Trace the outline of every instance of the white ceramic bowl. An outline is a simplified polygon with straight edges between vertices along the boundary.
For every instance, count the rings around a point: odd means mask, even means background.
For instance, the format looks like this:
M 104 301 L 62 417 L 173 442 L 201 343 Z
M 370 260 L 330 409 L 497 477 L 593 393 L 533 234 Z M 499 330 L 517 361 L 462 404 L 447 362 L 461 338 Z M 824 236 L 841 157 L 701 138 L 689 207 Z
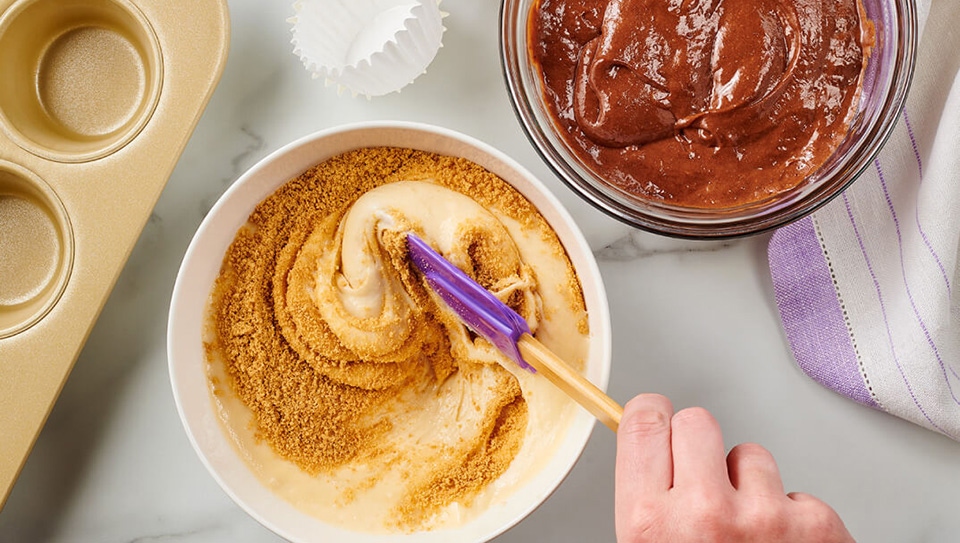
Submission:
M 174 396 L 183 425 L 197 454 L 224 491 L 256 520 L 279 535 L 297 543 L 343 541 L 354 543 L 446 543 L 487 541 L 519 522 L 549 497 L 571 470 L 585 446 L 595 422 L 585 410 L 579 409 L 565 439 L 536 476 L 503 503 L 494 505 L 472 521 L 456 529 L 389 536 L 349 532 L 304 514 L 274 494 L 257 479 L 227 437 L 215 411 L 207 381 L 201 335 L 207 300 L 227 248 L 256 205 L 288 180 L 328 158 L 353 149 L 377 146 L 398 146 L 463 157 L 489 169 L 514 186 L 535 205 L 557 233 L 565 247 L 582 283 L 592 337 L 587 364 L 586 377 L 603 389 L 607 384 L 611 359 L 611 341 L 609 311 L 600 273 L 587 243 L 569 214 L 543 185 L 515 161 L 482 142 L 448 130 L 420 124 L 390 122 L 352 125 L 322 131 L 294 142 L 274 152 L 241 176 L 222 196 L 199 227 L 185 255 L 174 288 L 168 323 L 169 370 Z

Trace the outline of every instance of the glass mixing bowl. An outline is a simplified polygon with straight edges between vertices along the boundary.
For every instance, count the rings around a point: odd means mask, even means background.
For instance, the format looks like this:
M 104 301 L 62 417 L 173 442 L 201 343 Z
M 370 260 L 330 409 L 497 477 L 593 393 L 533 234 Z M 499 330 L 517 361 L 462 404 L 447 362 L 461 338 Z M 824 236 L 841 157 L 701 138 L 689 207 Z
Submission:
M 717 209 L 682 207 L 629 194 L 606 181 L 573 153 L 550 116 L 543 95 L 543 84 L 529 47 L 530 19 L 540 0 L 503 0 L 501 11 L 501 52 L 503 71 L 515 110 L 528 136 L 542 157 L 564 182 L 588 202 L 612 216 L 635 227 L 668 236 L 697 239 L 716 239 L 748 235 L 779 227 L 813 212 L 839 194 L 857 178 L 874 159 L 892 131 L 903 107 L 914 70 L 917 39 L 917 16 L 914 0 L 861 0 L 867 16 L 875 26 L 876 42 L 868 58 L 858 109 L 843 140 L 830 158 L 818 169 L 793 188 L 766 199 L 736 207 Z

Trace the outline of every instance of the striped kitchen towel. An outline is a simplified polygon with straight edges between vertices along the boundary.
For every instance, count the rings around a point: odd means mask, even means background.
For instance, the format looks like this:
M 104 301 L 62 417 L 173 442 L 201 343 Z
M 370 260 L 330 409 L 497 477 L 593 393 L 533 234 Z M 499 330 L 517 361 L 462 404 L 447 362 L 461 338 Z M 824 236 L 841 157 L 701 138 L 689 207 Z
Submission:
M 922 34 L 915 77 L 905 108 L 888 143 L 868 170 L 845 192 L 815 214 L 777 231 L 771 239 L 768 254 L 776 297 L 784 329 L 800 369 L 816 381 L 860 403 L 877 408 L 960 440 L 960 294 L 954 299 L 960 270 L 960 78 L 960 2 L 919 0 Z

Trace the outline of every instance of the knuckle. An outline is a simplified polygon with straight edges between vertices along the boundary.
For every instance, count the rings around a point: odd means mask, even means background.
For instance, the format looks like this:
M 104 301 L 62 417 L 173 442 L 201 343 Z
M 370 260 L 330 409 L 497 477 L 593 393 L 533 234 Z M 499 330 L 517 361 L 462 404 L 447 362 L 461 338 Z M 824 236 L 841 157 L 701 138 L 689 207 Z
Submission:
M 809 539 L 813 541 L 853 541 L 839 515 L 826 503 L 813 496 L 803 493 L 791 493 L 787 495 L 800 506 L 798 521 L 803 528 Z
M 672 408 L 666 398 L 659 395 L 650 394 L 639 396 L 628 402 L 626 409 L 627 415 L 621 424 L 620 431 L 639 436 L 655 435 L 669 430 Z
M 644 394 L 639 394 L 627 402 L 627 405 L 656 405 L 668 408 L 672 413 L 672 405 L 669 398 L 661 394 L 653 393 L 642 393 Z
M 791 519 L 782 500 L 772 499 L 768 497 L 756 496 L 743 501 L 738 517 L 740 530 L 762 535 L 766 541 L 780 541 L 789 531 Z
M 772 454 L 765 448 L 758 444 L 750 442 L 746 442 L 736 445 L 731 451 L 731 453 L 736 452 L 741 455 L 767 457 L 772 458 Z
M 653 410 L 673 414 L 673 405 L 667 397 L 659 394 L 648 393 L 638 395 L 626 403 L 625 407 L 625 411 L 640 411 Z
M 726 496 L 704 490 L 697 490 L 689 494 L 686 509 L 691 521 L 706 533 L 710 533 L 727 528 L 730 522 L 734 517 L 732 503 Z
M 810 502 L 807 512 L 805 516 L 809 530 L 814 534 L 822 535 L 833 534 L 840 531 L 842 524 L 838 515 L 826 504 L 818 500 L 815 502 Z
M 625 543 L 652 543 L 661 541 L 660 532 L 665 523 L 666 516 L 659 502 L 644 500 L 634 503 L 626 515 L 618 515 L 616 525 L 617 541 Z
M 751 465 L 775 465 L 775 460 L 772 454 L 765 448 L 758 444 L 752 443 L 742 443 L 732 448 L 728 456 L 732 460 L 738 463 L 745 463 Z
M 630 434 L 643 437 L 662 433 L 669 430 L 670 424 L 669 416 L 661 412 L 653 410 L 642 410 L 633 413 L 626 423 L 620 427 L 620 431 L 625 431 Z
M 706 423 L 712 423 L 714 419 L 712 415 L 705 409 L 701 407 L 689 407 L 677 412 L 673 417 L 673 423 L 677 425 L 700 425 Z

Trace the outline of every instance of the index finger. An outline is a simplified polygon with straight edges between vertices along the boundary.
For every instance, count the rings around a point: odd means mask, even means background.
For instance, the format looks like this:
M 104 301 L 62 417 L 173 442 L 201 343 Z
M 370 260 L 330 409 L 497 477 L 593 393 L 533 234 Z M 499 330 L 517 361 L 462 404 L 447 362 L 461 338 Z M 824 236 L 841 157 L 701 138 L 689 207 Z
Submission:
M 615 493 L 617 505 L 636 503 L 641 495 L 665 492 L 671 487 L 673 478 L 673 465 L 671 449 L 671 432 L 670 423 L 673 413 L 673 408 L 669 399 L 659 394 L 641 394 L 626 404 L 617 435 L 617 449 L 615 473 L 616 486 Z

